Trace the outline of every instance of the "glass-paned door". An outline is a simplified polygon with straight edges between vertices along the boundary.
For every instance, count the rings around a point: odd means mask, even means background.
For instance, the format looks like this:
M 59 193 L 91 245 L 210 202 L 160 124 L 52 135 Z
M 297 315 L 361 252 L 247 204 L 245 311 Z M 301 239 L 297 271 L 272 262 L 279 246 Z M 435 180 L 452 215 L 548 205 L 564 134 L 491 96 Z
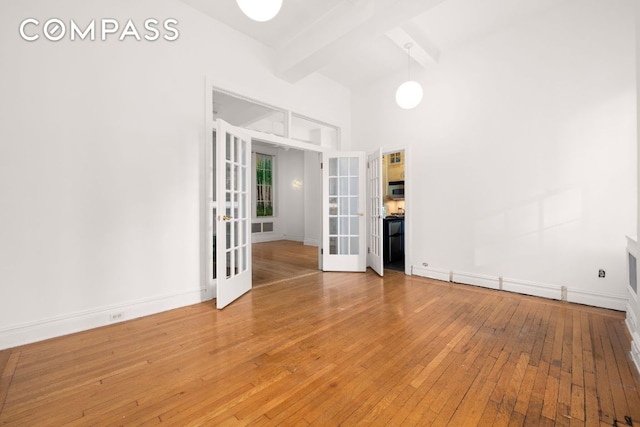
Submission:
M 382 162 L 382 153 L 380 148 L 378 150 L 368 155 L 367 164 L 367 262 L 367 266 L 369 266 L 381 276 L 383 275 L 383 224 L 382 211 L 384 200 L 383 201 Z
M 216 230 L 215 249 L 216 279 L 216 303 L 218 309 L 224 307 L 251 289 L 252 285 L 251 252 L 250 208 L 251 194 L 250 176 L 251 170 L 251 139 L 243 129 L 236 128 L 221 120 L 218 120 L 215 145 L 215 170 L 216 182 L 214 186 L 216 193 L 215 197 L 217 210 L 213 212 Z
M 364 213 L 365 209 L 365 157 L 363 152 L 329 152 L 324 154 L 323 161 L 323 230 L 322 265 L 324 271 L 366 271 L 366 242 Z

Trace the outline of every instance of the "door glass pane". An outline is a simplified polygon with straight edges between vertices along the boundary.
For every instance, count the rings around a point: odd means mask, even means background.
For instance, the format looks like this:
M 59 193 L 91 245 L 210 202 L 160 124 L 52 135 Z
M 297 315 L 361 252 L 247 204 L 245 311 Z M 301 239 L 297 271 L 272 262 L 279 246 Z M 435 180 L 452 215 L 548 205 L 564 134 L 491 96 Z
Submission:
M 213 130 L 213 137 L 212 142 L 213 140 L 212 151 L 212 172 L 211 176 L 212 184 L 212 193 L 211 195 L 214 202 L 217 200 L 217 154 L 216 150 L 217 148 L 217 141 L 216 137 L 217 135 L 215 130 Z M 215 219 L 215 214 L 214 217 Z
M 226 133 L 226 160 L 231 160 L 231 135 L 228 133 Z
M 350 254 L 353 255 L 358 255 L 359 253 L 359 237 L 355 236 L 356 237 L 350 237 Z
M 341 217 L 340 220 L 339 234 L 342 235 L 349 235 L 349 218 L 347 217 Z
M 338 189 L 337 182 L 337 178 L 329 178 L 329 195 L 336 196 L 334 195 L 338 195 Z
M 232 234 L 230 233 L 232 232 L 231 228 L 231 224 L 230 222 L 226 222 L 225 226 L 226 230 L 226 250 L 231 249 L 232 245 L 231 238 Z M 229 264 L 226 265 L 229 266 Z
M 329 159 L 329 174 L 334 176 L 329 178 L 329 254 L 338 255 L 359 255 L 360 232 L 359 197 L 359 157 L 346 157 Z
M 234 145 L 233 143 L 234 148 L 234 152 L 233 161 L 237 163 L 239 163 L 239 157 L 240 145 L 241 143 L 239 138 L 238 137 L 234 137 Z
M 349 238 L 347 237 L 339 237 L 339 254 L 342 255 L 348 255 L 349 253 Z
M 337 215 L 338 213 L 338 199 L 335 197 L 331 197 L 329 200 L 329 215 Z
M 350 159 L 350 168 L 349 168 L 351 177 L 352 176 L 359 176 L 359 164 L 358 159 L 357 157 L 353 157 L 351 158 Z
M 329 253 L 333 255 L 334 255 L 338 254 L 337 245 L 337 240 L 338 238 L 334 236 L 330 236 L 332 237 L 329 237 Z
M 336 217 L 332 217 L 334 218 L 329 218 L 329 234 L 332 235 L 337 235 L 338 233 L 338 218 Z
M 358 177 L 351 177 L 350 180 L 349 188 L 350 190 L 349 194 L 352 195 L 358 195 L 359 193 L 359 181 Z
M 231 251 L 227 251 L 226 254 L 226 275 L 227 279 L 231 278 L 231 265 L 232 267 L 231 261 L 232 263 Z
M 338 169 L 337 165 L 338 159 L 334 158 L 330 158 L 332 159 L 329 159 L 329 176 L 337 176 L 338 174 Z
M 349 195 L 349 178 L 345 177 L 341 177 L 340 179 L 339 186 L 339 194 L 342 195 Z
M 350 204 L 349 213 L 352 215 L 358 215 L 359 213 L 359 198 L 357 197 L 351 197 L 350 200 Z
M 349 159 L 347 158 L 340 158 L 338 162 L 338 168 L 339 176 L 346 177 L 344 176 L 349 176 Z
M 216 208 L 213 208 L 212 213 L 212 222 L 211 220 L 212 228 L 212 258 L 213 268 L 212 275 L 212 279 L 217 279 L 216 246 L 216 217 L 217 213 L 216 212 Z

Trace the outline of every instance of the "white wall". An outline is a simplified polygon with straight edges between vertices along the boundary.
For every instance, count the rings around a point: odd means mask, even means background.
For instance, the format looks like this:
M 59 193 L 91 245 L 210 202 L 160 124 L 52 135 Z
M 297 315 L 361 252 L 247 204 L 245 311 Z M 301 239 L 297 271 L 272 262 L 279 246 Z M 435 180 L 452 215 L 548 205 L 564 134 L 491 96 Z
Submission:
M 282 230 L 284 239 L 303 242 L 304 238 L 304 190 L 303 186 L 304 174 L 304 152 L 299 150 L 291 149 L 287 151 L 280 149 L 278 155 L 278 186 L 279 190 L 278 203 L 278 215 L 281 221 Z
M 629 295 L 629 299 L 626 316 L 626 323 L 632 339 L 630 353 L 638 371 L 640 371 L 640 332 L 638 329 L 638 322 L 640 318 L 640 301 L 636 291 L 635 293 L 629 285 L 628 291 Z M 637 151 L 637 164 L 640 165 L 640 29 L 640 0 L 635 0 L 636 48 L 636 93 L 637 119 L 636 123 L 637 135 L 636 143 Z M 640 227 L 640 217 L 638 215 L 635 230 L 630 230 L 628 234 L 632 239 L 630 243 L 630 251 L 638 261 L 638 245 L 637 238 Z M 637 181 L 638 207 L 640 213 L 640 172 L 636 176 Z M 640 283 L 640 275 L 636 268 L 636 283 Z M 635 236 L 635 242 L 632 241 Z
M 407 218 L 413 231 L 411 251 L 414 273 L 435 277 L 447 277 L 452 270 L 456 281 L 500 288 L 500 276 L 505 289 L 560 298 L 560 286 L 568 287 L 568 300 L 623 310 L 626 299 L 625 236 L 636 224 L 636 99 L 633 3 L 626 0 L 607 1 L 589 0 L 565 2 L 543 14 L 478 39 L 456 50 L 443 52 L 439 63 L 415 75 L 424 87 L 425 98 L 417 109 L 405 112 L 394 104 L 394 91 L 403 80 L 403 72 L 353 94 L 353 149 L 371 150 L 379 146 L 411 146 L 411 174 L 406 187 L 411 203 Z M 600 269 L 606 269 L 606 279 L 597 278 Z
M 322 179 L 320 165 L 320 158 L 318 153 L 307 151 L 304 154 L 304 179 L 303 183 L 304 187 L 304 244 L 311 246 L 320 246 L 321 240 L 321 224 L 322 220 L 321 216 L 322 208 Z
M 201 301 L 200 235 L 204 133 L 205 76 L 209 76 L 216 86 L 340 126 L 347 145 L 350 137 L 350 94 L 347 89 L 319 76 L 312 76 L 293 86 L 273 76 L 273 51 L 175 0 L 154 0 L 91 2 L 76 0 L 3 0 L 0 7 L 0 169 L 0 348 L 105 324 L 113 313 L 123 313 L 123 319 Z M 141 22 L 150 17 L 178 19 L 180 36 L 177 42 L 95 41 L 26 42 L 18 36 L 19 23 L 28 16 L 44 21 L 52 17 L 86 23 L 92 19 L 111 18 Z

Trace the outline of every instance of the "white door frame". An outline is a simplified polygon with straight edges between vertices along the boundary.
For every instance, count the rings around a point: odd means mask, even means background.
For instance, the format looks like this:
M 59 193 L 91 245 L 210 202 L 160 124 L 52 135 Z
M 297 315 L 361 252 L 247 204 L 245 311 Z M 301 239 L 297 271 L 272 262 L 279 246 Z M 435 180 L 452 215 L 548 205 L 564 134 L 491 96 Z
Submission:
M 218 132 L 216 119 L 214 120 L 212 111 L 213 105 L 213 91 L 215 87 L 209 78 L 205 78 L 205 137 L 200 148 L 200 181 L 201 185 L 200 210 L 200 234 L 201 272 L 201 289 L 202 301 L 215 299 L 217 291 L 217 281 L 213 279 L 212 266 L 212 245 L 209 227 L 211 222 L 208 218 L 212 215 L 208 200 L 213 191 L 211 178 L 212 164 L 213 131 Z M 327 152 L 327 148 L 317 145 L 275 135 L 252 130 L 244 129 L 243 132 L 248 135 L 250 139 L 273 144 L 279 146 L 320 153 Z

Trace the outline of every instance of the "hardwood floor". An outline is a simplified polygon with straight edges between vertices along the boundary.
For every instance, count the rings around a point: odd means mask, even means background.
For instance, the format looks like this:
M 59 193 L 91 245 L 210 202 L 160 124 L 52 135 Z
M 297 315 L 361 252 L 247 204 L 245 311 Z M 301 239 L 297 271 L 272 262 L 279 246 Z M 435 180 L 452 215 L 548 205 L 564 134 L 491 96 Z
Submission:
M 640 426 L 640 378 L 631 363 L 623 313 L 413 277 L 390 271 L 381 279 L 373 273 L 317 273 L 256 288 L 220 312 L 209 302 L 0 352 L 0 424 L 7 425 L 214 425 L 315 425 L 319 426 L 356 425 L 422 426 L 429 425 L 520 425 L 599 426 L 624 425 L 626 415 Z
M 284 240 L 275 242 L 255 243 L 252 246 L 253 288 L 273 283 L 298 277 L 303 277 L 307 275 L 319 273 L 318 260 L 318 248 L 304 245 L 300 242 L 288 241 Z

